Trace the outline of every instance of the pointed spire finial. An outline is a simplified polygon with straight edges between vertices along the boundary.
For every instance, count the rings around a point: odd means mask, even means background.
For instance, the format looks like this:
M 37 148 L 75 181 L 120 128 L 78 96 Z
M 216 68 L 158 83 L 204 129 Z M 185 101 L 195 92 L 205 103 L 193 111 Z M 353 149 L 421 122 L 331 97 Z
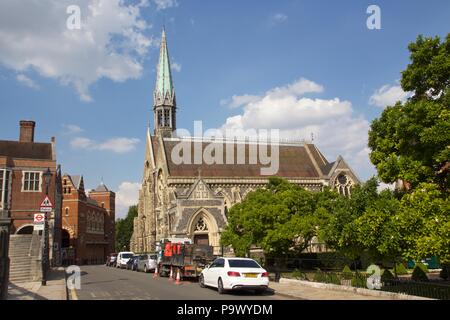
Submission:
M 173 94 L 173 87 L 171 71 L 169 54 L 168 50 L 165 30 L 165 26 L 163 26 L 161 39 L 160 50 L 159 62 L 157 68 L 157 75 L 155 93 L 161 97 L 163 102 L 165 98 L 168 93 L 171 97 Z

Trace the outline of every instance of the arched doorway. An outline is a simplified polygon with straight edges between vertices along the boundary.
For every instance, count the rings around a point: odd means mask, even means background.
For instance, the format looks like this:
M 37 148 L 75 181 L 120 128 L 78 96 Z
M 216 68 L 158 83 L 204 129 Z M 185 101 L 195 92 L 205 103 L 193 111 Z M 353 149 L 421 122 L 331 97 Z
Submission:
M 63 266 L 67 266 L 71 264 L 73 264 L 74 254 L 73 250 L 70 246 L 70 234 L 68 230 L 62 228 L 61 233 L 61 254 L 62 264 Z
M 24 235 L 27 234 L 32 234 L 34 229 L 34 226 L 32 225 L 27 225 L 20 227 L 16 232 L 16 234 Z
M 70 236 L 69 232 L 65 229 L 62 229 L 61 238 L 61 248 L 66 248 L 70 247 Z
M 217 223 L 213 215 L 204 209 L 200 209 L 197 213 L 193 215 L 188 226 L 189 238 L 193 239 L 193 243 L 213 246 L 215 251 L 220 251 L 220 234 Z

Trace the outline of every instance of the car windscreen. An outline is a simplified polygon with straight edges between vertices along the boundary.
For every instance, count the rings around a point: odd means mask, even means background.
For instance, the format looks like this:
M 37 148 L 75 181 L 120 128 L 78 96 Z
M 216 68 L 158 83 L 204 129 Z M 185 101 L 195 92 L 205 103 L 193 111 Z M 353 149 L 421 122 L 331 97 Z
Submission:
M 124 259 L 129 258 L 130 258 L 134 255 L 132 254 L 131 254 L 125 253 L 127 254 L 122 254 L 122 258 L 126 258 Z
M 157 259 L 157 255 L 150 255 L 150 259 L 156 260 Z
M 230 267 L 241 268 L 260 268 L 260 267 L 255 261 L 251 260 L 230 259 L 229 259 L 228 261 Z

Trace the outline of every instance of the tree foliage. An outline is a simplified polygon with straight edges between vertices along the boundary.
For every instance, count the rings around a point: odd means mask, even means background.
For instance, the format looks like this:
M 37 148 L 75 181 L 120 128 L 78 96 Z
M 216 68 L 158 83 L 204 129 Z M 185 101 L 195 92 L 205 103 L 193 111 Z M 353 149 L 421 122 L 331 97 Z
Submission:
M 439 37 L 431 38 L 418 37 L 415 43 L 409 45 L 411 62 L 402 74 L 401 83 L 403 90 L 412 92 L 413 96 L 404 103 L 398 102 L 393 106 L 386 107 L 381 116 L 373 121 L 369 133 L 369 146 L 371 150 L 370 159 L 375 166 L 382 181 L 390 183 L 402 180 L 406 182 L 414 189 L 421 182 L 437 183 L 443 190 L 449 190 L 450 149 L 450 33 L 444 42 L 440 41 Z
M 130 240 L 132 236 L 134 225 L 134 218 L 138 215 L 138 211 L 137 206 L 130 206 L 127 215 L 124 219 L 118 219 L 115 224 L 116 228 L 116 250 L 117 252 L 126 250 L 130 250 Z
M 221 237 L 222 245 L 231 245 L 237 254 L 242 256 L 247 254 L 253 244 L 262 248 L 266 254 L 275 256 L 296 254 L 301 252 L 307 247 L 311 240 L 317 233 L 318 227 L 322 225 L 321 221 L 326 218 L 324 207 L 327 201 L 338 196 L 328 190 L 322 193 L 310 192 L 279 178 L 271 178 L 266 188 L 257 190 L 249 194 L 244 201 L 236 205 L 229 211 L 228 224 Z

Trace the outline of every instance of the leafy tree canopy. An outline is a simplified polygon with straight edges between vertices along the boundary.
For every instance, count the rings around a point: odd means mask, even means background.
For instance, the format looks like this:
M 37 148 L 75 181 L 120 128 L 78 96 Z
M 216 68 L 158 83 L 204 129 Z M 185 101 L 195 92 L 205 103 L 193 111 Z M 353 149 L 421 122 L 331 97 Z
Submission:
M 130 206 L 127 215 L 124 219 L 117 219 L 115 226 L 116 226 L 116 250 L 117 252 L 126 250 L 130 250 L 130 240 L 132 236 L 134 225 L 134 218 L 138 216 L 138 211 L 137 206 Z
M 375 166 L 382 181 L 389 183 L 401 180 L 407 183 L 412 190 L 422 182 L 436 183 L 444 190 L 449 190 L 450 149 L 450 33 L 444 42 L 440 41 L 439 37 L 431 38 L 418 37 L 415 43 L 409 45 L 411 63 L 402 74 L 401 83 L 403 90 L 412 92 L 413 96 L 404 103 L 398 102 L 393 106 L 386 107 L 381 116 L 373 121 L 369 133 L 369 146 L 371 150 L 370 159 Z

